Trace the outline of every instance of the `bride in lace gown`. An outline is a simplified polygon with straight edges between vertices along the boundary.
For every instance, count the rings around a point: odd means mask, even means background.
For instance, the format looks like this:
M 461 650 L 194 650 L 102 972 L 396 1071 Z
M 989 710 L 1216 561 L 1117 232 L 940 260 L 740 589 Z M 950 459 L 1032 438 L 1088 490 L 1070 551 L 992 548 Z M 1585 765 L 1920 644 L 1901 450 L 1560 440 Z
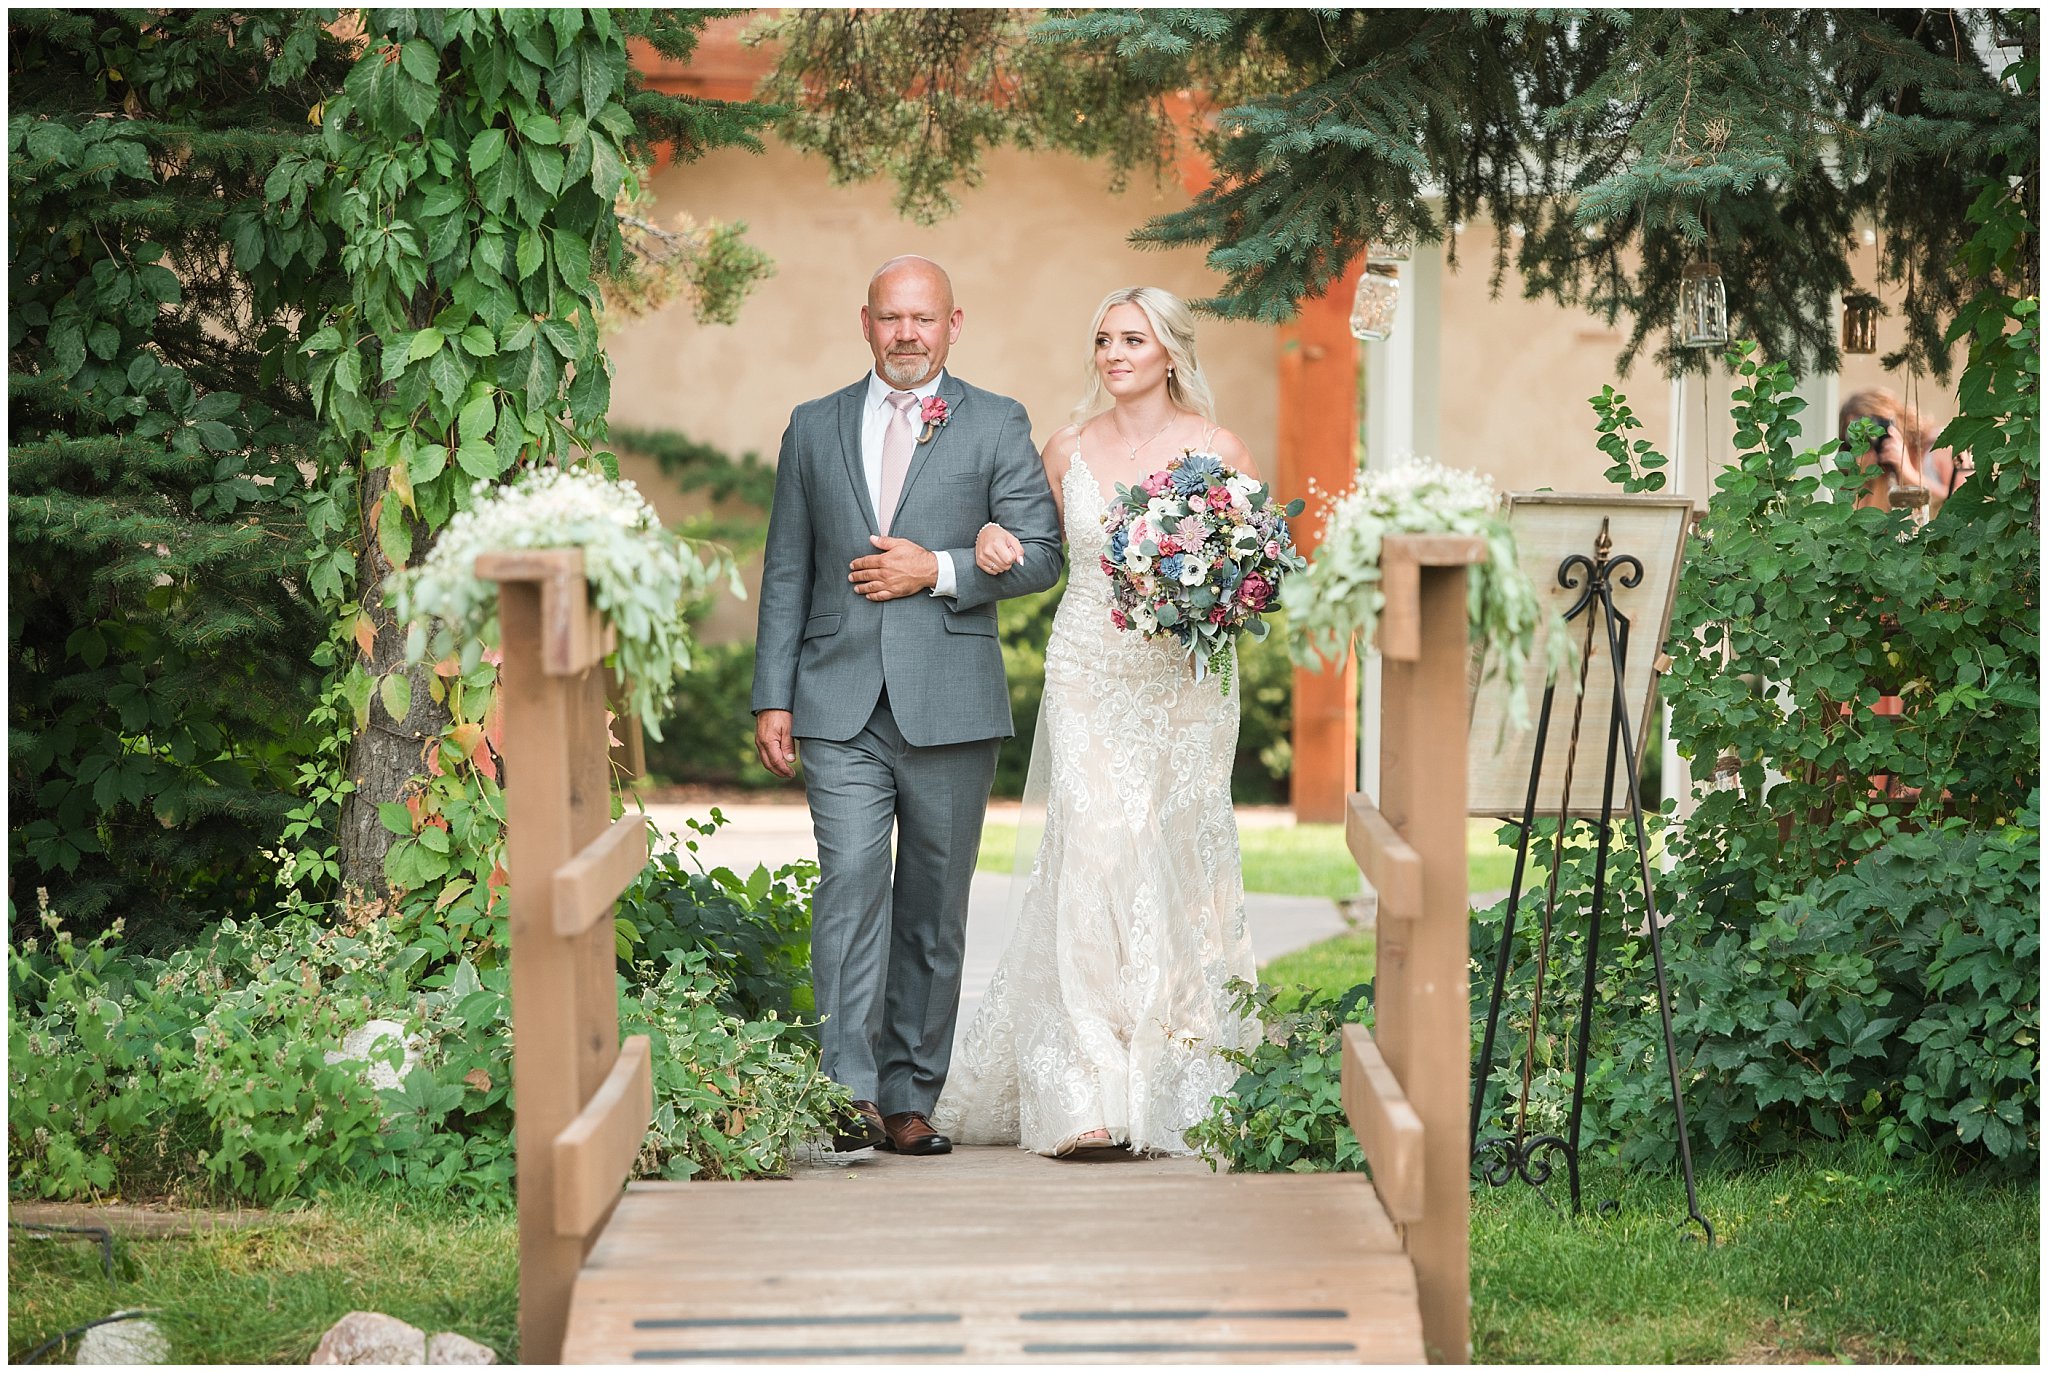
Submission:
M 1119 1145 L 1146 1152 L 1189 1153 L 1182 1135 L 1234 1081 L 1238 1070 L 1217 1053 L 1255 1040 L 1259 1025 L 1239 1012 L 1225 984 L 1257 975 L 1248 935 L 1230 782 L 1238 732 L 1238 696 L 1224 694 L 1215 676 L 1196 682 L 1185 649 L 1114 628 L 1101 518 L 1118 485 L 1134 485 L 1185 450 L 1210 451 L 1247 475 L 1260 475 L 1240 440 L 1214 423 L 1210 391 L 1196 363 L 1191 316 L 1181 301 L 1161 289 L 1140 286 L 1110 293 L 1096 313 L 1089 397 L 1042 452 L 1069 546 L 1069 579 L 1047 643 L 1043 702 L 1030 792 L 1045 784 L 1044 834 L 1024 883 L 1012 939 L 960 1045 L 932 1122 L 962 1143 L 1010 1143 L 1055 1156 Z M 989 525 L 977 546 L 977 562 L 993 574 L 1010 567 L 1019 551 L 1007 532 Z

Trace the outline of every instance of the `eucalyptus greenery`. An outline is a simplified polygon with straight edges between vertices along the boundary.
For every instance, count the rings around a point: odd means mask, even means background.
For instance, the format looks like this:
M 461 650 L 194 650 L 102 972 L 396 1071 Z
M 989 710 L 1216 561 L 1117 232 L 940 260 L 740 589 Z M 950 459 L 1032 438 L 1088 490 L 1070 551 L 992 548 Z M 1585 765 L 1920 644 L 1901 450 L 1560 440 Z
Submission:
M 731 555 L 715 546 L 687 544 L 672 535 L 630 481 L 614 480 L 595 468 L 531 468 L 504 486 L 480 481 L 472 494 L 476 503 L 454 515 L 418 568 L 395 575 L 389 584 L 401 619 L 409 624 L 408 656 L 411 661 L 438 660 L 459 653 L 466 672 L 499 637 L 497 586 L 476 575 L 476 560 L 485 553 L 529 549 L 579 548 L 592 601 L 617 632 L 618 647 L 608 661 L 626 681 L 631 707 L 658 741 L 677 675 L 690 669 L 692 644 L 685 611 L 722 578 L 735 596 L 745 596 Z
M 1384 538 L 1391 534 L 1475 534 L 1485 540 L 1486 558 L 1468 570 L 1467 591 L 1472 642 L 1489 647 L 1489 680 L 1497 671 L 1509 689 L 1509 720 L 1518 728 L 1527 724 L 1526 663 L 1533 650 L 1541 601 L 1521 567 L 1512 536 L 1489 478 L 1415 458 L 1390 470 L 1364 470 L 1352 488 L 1326 502 L 1325 533 L 1307 569 L 1284 584 L 1282 594 L 1296 661 L 1339 660 L 1354 645 L 1361 653 L 1371 649 L 1385 598 L 1380 579 Z M 1555 630 L 1548 637 L 1551 676 L 1570 668 L 1571 637 Z

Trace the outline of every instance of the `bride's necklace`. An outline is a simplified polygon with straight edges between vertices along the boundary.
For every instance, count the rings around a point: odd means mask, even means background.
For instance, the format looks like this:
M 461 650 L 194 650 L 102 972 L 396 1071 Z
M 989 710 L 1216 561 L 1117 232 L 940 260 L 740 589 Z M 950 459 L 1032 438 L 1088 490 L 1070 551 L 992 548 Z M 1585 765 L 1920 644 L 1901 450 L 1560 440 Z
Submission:
M 1172 415 L 1152 434 L 1140 443 L 1134 444 L 1128 439 L 1120 422 L 1113 413 L 1111 423 L 1119 439 L 1128 449 L 1132 460 L 1136 462 L 1142 449 L 1148 446 L 1162 435 L 1181 417 L 1177 414 Z

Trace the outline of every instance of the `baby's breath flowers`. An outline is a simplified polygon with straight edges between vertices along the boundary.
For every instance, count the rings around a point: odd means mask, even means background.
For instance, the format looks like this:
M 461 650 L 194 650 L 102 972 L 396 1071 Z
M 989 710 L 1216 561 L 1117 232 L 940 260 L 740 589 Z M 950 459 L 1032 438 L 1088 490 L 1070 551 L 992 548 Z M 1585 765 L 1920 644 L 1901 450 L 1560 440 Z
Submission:
M 1383 540 L 1388 534 L 1457 533 L 1480 535 L 1488 556 L 1468 577 L 1469 622 L 1474 641 L 1485 644 L 1508 689 L 1508 719 L 1518 730 L 1529 722 L 1524 667 L 1533 645 L 1541 601 L 1522 569 L 1498 494 L 1484 475 L 1439 465 L 1429 459 L 1413 459 L 1388 470 L 1362 472 L 1354 488 L 1326 500 L 1327 520 L 1324 536 L 1305 573 L 1290 580 L 1283 596 L 1295 660 L 1308 664 L 1314 654 L 1337 660 L 1354 641 L 1361 653 L 1371 647 L 1384 601 L 1380 568 Z M 1546 671 L 1552 677 L 1568 665 L 1570 637 L 1553 629 Z
M 477 579 L 474 566 L 480 554 L 513 549 L 581 548 L 593 602 L 617 630 L 616 666 L 628 686 L 631 707 L 655 739 L 661 738 L 659 723 L 672 698 L 674 678 L 691 666 L 691 642 L 685 611 L 722 577 L 735 596 L 745 596 L 732 555 L 720 546 L 683 541 L 668 531 L 631 481 L 613 480 L 591 466 L 533 468 L 506 486 L 480 481 L 473 490 L 474 504 L 453 516 L 419 567 L 393 578 L 398 616 L 412 623 L 407 655 L 415 661 L 459 652 L 465 671 L 499 638 L 497 586 Z

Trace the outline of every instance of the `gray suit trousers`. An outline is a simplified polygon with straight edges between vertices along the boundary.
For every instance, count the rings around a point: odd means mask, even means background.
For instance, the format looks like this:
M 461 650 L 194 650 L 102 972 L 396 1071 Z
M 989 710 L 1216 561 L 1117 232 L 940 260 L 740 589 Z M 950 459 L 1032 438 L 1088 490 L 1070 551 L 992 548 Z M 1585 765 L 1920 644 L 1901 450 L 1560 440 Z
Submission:
M 812 960 L 824 1071 L 859 1100 L 873 1100 L 884 1114 L 932 1110 L 948 1070 L 958 1014 L 969 890 L 1000 743 L 996 738 L 925 747 L 910 746 L 897 728 L 885 695 L 860 733 L 847 740 L 802 739 L 803 768 L 821 868 L 812 924 Z M 898 832 L 893 876 L 889 851 L 892 827 Z

